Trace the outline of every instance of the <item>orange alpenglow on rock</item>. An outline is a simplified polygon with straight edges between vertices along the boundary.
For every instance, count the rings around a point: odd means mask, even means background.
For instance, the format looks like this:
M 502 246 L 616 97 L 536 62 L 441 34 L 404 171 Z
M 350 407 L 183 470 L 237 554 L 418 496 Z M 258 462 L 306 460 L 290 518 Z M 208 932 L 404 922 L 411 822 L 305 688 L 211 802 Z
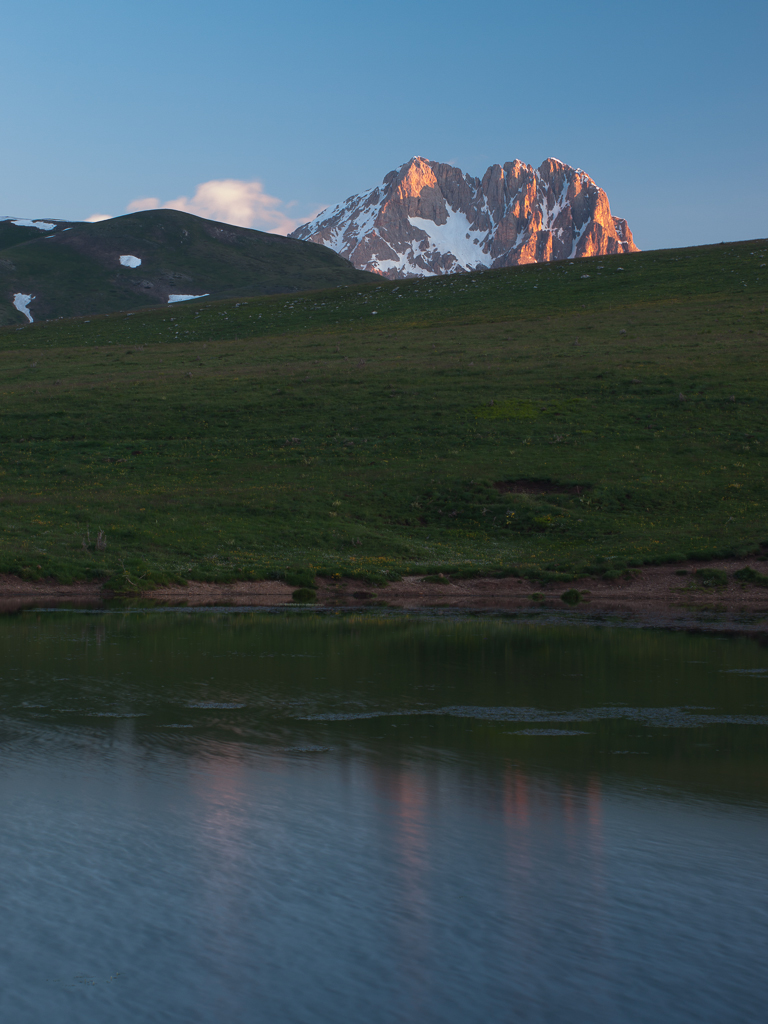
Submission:
M 481 179 L 465 174 L 455 166 L 414 157 L 399 169 L 386 175 L 381 185 L 324 211 L 313 221 L 301 226 L 290 236 L 328 246 L 358 267 L 394 279 L 455 273 L 561 259 L 639 251 L 625 220 L 612 216 L 607 195 L 585 172 L 550 158 L 537 169 L 517 161 L 490 166 Z

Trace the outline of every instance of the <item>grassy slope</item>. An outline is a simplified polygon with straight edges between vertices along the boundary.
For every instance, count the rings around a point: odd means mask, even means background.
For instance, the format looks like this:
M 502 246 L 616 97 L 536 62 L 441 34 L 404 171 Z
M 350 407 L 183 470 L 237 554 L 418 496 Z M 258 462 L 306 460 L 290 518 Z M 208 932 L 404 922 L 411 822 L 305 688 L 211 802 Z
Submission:
M 158 210 L 133 214 L 93 224 L 79 223 L 48 236 L 33 228 L 22 228 L 6 223 L 0 225 L 0 324 L 27 323 L 25 316 L 11 305 L 14 292 L 35 295 L 31 308 L 35 320 L 97 314 L 165 304 L 169 293 L 206 294 L 219 298 L 244 294 L 268 294 L 373 282 L 373 276 L 357 270 L 328 248 L 258 231 L 222 225 L 177 211 Z M 140 269 L 123 268 L 119 263 L 119 255 L 137 255 L 143 260 Z M 12 245 L 16 232 L 25 239 Z
M 766 509 L 768 341 L 766 241 L 524 267 L 487 273 L 306 294 L 211 302 L 0 331 L 0 374 L 3 408 L 0 474 L 0 569 L 34 576 L 108 574 L 112 579 L 227 578 L 310 571 L 377 573 L 453 566 L 469 571 L 573 571 L 753 547 L 768 540 Z M 541 477 L 583 487 L 581 494 L 498 494 L 494 481 Z M 99 528 L 106 532 L 106 551 L 94 545 Z

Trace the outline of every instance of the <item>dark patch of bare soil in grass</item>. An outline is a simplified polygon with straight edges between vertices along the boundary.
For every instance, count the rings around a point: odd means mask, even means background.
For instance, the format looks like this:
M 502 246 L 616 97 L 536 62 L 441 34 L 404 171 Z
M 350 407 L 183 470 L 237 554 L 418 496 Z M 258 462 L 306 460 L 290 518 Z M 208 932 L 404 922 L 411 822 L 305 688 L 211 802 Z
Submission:
M 532 495 L 547 494 L 570 494 L 579 495 L 591 488 L 592 484 L 561 484 L 548 479 L 519 479 L 515 480 L 499 481 L 492 484 L 499 493 L 526 494 Z

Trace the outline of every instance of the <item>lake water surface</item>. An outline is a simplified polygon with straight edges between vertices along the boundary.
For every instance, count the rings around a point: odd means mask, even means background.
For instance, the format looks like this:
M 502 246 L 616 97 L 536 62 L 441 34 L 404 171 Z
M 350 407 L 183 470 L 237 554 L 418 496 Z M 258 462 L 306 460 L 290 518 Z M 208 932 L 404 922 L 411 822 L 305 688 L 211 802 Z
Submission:
M 0 1018 L 10 1024 L 395 1024 L 572 1024 L 656 1022 L 762 1023 L 768 1001 L 768 650 L 754 641 L 624 630 L 528 625 L 512 621 L 208 612 L 37 612 L 0 618 Z

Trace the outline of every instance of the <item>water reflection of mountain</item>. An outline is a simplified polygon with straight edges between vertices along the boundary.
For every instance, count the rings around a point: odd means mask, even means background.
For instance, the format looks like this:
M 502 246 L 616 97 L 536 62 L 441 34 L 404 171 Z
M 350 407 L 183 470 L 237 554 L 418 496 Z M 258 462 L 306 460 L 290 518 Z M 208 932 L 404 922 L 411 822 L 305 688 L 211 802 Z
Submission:
M 582 791 L 596 779 L 749 800 L 768 798 L 768 653 L 752 641 L 633 630 L 527 626 L 500 620 L 437 620 L 170 612 L 111 614 L 31 612 L 0 620 L 3 649 L 2 710 L 9 726 L 24 720 L 108 731 L 132 715 L 134 741 L 146 747 L 169 746 L 208 758 L 248 759 L 264 747 L 285 757 L 360 754 L 383 766 L 407 761 L 460 760 L 464 772 L 510 772 L 519 779 L 551 774 Z

